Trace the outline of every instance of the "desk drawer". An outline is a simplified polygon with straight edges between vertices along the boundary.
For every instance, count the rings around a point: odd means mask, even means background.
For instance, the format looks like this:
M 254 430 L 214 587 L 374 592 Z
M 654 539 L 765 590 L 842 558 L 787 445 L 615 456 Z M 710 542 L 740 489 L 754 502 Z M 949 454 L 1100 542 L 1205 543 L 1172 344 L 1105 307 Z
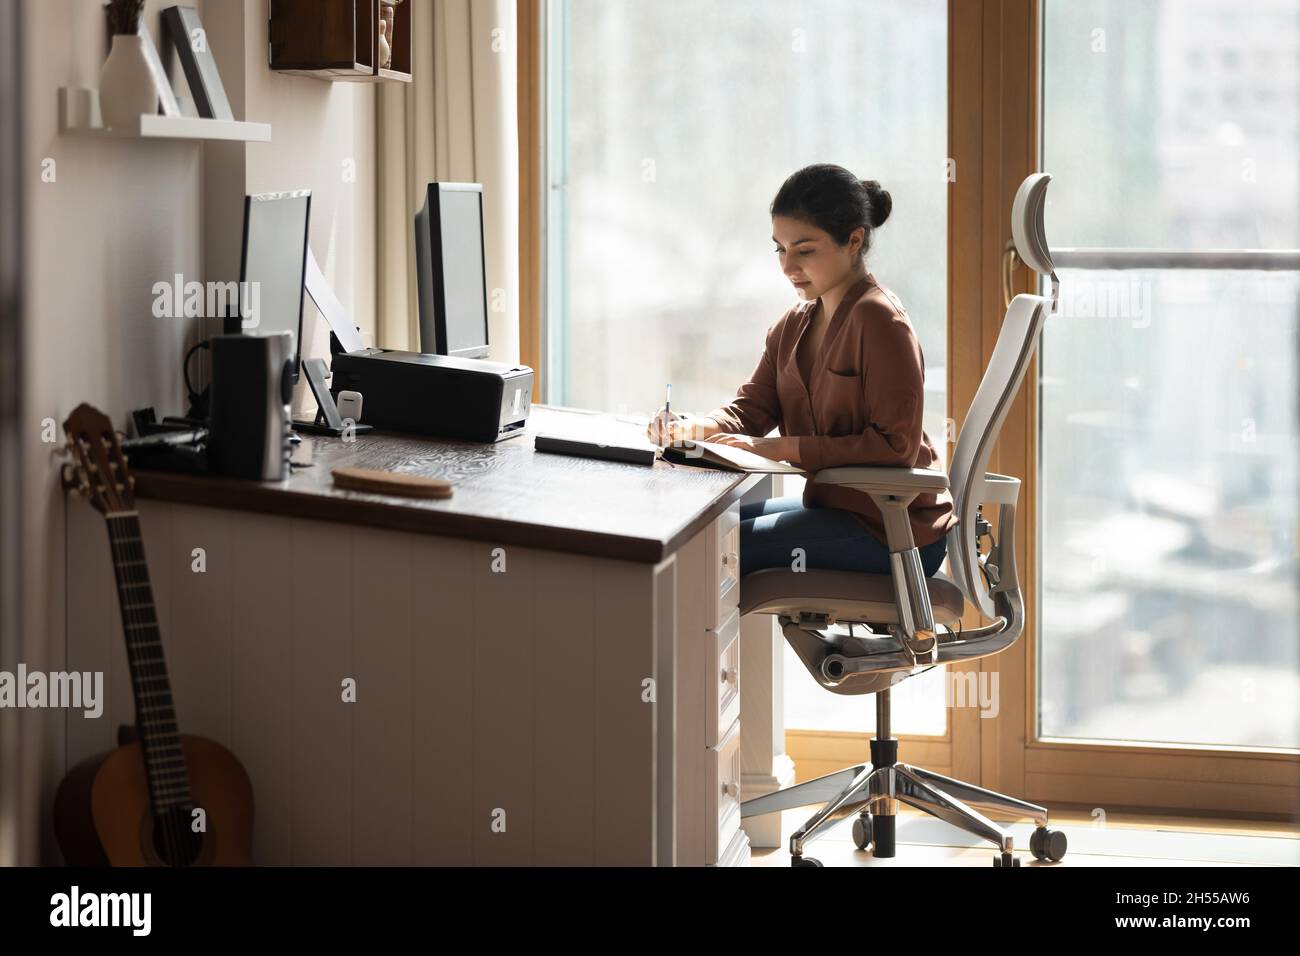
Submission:
M 740 614 L 736 608 L 717 631 L 706 632 L 711 643 L 708 661 L 709 675 L 706 682 L 707 694 L 705 705 L 706 733 L 706 745 L 711 747 L 719 744 L 723 734 L 740 717 L 740 638 Z
M 738 500 L 717 518 L 709 530 L 707 562 L 709 594 L 717 596 L 716 607 L 711 604 L 706 625 L 710 630 L 717 630 L 735 608 L 739 607 L 739 571 L 740 505 Z
M 712 782 L 709 804 L 710 815 L 705 819 L 716 823 L 716 827 L 707 825 L 705 865 L 712 865 L 719 861 L 722 852 L 729 844 L 741 824 L 740 799 L 741 776 L 740 759 L 740 721 L 736 720 L 717 747 L 708 748 L 710 772 L 705 779 Z

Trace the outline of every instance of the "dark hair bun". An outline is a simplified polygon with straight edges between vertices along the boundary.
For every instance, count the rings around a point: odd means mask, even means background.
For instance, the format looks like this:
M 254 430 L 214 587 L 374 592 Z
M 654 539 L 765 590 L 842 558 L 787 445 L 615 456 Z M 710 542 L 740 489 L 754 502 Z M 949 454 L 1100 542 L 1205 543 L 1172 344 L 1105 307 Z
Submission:
M 862 180 L 849 170 L 834 164 L 815 164 L 802 168 L 789 176 L 783 183 L 769 207 L 771 215 L 795 218 L 812 224 L 825 232 L 841 247 L 849 245 L 855 230 L 863 229 L 863 239 L 858 255 L 865 257 L 870 246 L 873 230 L 888 219 L 892 205 L 891 195 L 874 180 Z
M 887 221 L 892 209 L 892 199 L 890 193 L 882 187 L 877 180 L 864 180 L 860 182 L 866 192 L 870 206 L 870 221 L 873 227 L 879 227 Z

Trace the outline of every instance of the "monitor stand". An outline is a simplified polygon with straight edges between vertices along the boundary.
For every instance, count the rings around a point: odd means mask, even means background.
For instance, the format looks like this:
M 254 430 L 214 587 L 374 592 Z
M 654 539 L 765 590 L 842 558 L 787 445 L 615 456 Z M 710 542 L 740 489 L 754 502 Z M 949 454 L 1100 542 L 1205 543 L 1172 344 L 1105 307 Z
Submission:
M 295 430 L 311 434 L 319 434 L 337 437 L 343 437 L 350 429 L 353 434 L 362 434 L 373 430 L 373 425 L 354 423 L 350 425 L 343 420 L 326 382 L 326 364 L 322 358 L 303 359 L 303 369 L 313 394 L 319 406 L 315 421 L 310 422 L 295 420 L 292 424 Z

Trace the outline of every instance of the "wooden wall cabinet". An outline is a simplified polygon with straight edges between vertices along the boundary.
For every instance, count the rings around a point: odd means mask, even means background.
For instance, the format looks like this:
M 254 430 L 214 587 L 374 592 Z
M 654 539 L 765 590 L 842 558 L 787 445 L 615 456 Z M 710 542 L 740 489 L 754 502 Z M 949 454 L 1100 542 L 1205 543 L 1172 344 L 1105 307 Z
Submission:
M 276 71 L 334 81 L 370 82 L 388 80 L 411 81 L 411 30 L 415 0 L 406 0 L 395 8 L 392 61 L 387 69 L 379 67 L 379 36 L 380 0 L 271 0 L 269 27 L 269 66 Z

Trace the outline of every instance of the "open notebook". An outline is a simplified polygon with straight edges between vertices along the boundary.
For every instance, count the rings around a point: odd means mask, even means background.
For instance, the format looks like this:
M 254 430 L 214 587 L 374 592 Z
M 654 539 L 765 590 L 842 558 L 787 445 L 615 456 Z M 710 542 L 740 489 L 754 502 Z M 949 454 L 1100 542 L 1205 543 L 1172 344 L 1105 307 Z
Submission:
M 678 444 L 665 446 L 661 458 L 672 463 L 692 465 L 749 473 L 802 474 L 803 470 L 790 464 L 769 459 L 735 446 L 703 441 L 684 440 Z

